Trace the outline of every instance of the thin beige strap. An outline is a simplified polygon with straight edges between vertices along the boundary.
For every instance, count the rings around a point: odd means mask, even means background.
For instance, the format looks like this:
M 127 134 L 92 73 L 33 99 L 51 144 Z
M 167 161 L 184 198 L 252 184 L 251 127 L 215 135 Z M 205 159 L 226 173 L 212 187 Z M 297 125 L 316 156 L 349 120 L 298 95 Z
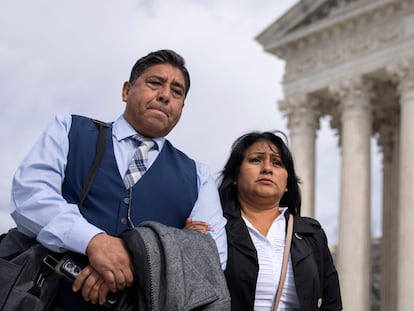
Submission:
M 286 238 L 284 251 L 282 265 L 280 278 L 274 306 L 274 311 L 277 311 L 278 305 L 279 304 L 282 293 L 283 288 L 286 276 L 288 263 L 291 244 L 293 231 L 293 226 L 294 218 L 290 213 L 289 215 L 288 224 Z

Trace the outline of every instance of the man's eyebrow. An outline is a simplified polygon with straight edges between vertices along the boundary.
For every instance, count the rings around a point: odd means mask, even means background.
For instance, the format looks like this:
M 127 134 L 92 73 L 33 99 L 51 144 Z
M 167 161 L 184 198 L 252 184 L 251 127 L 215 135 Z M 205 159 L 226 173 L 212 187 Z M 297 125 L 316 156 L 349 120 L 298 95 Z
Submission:
M 164 77 L 156 74 L 154 74 L 146 77 L 146 79 L 149 79 L 154 78 L 160 80 L 158 81 L 166 82 L 167 80 L 168 79 Z M 172 84 L 173 86 L 181 88 L 183 90 L 185 90 L 185 87 L 183 83 L 177 81 L 173 81 Z
M 166 78 L 163 77 L 159 75 L 153 74 L 146 77 L 146 79 L 148 79 L 155 78 L 162 81 L 166 81 Z
M 174 81 L 173 80 L 172 85 L 180 88 L 183 90 L 185 90 L 185 86 L 180 82 L 176 81 Z

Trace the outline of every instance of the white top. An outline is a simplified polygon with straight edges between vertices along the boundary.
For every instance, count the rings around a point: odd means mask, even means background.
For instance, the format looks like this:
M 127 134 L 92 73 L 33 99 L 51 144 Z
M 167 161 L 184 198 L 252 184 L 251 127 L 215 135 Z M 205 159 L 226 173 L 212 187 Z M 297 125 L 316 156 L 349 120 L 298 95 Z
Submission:
M 259 265 L 259 269 L 256 288 L 254 307 L 254 311 L 266 311 L 273 310 L 273 307 L 281 271 L 286 233 L 286 220 L 283 214 L 288 208 L 280 208 L 281 213 L 273 222 L 268 232 L 267 236 L 264 236 L 257 230 L 253 226 L 247 219 L 243 217 L 254 245 L 257 251 Z M 287 273 L 278 310 L 285 311 L 299 310 L 299 304 L 295 286 L 291 258 L 289 257 Z

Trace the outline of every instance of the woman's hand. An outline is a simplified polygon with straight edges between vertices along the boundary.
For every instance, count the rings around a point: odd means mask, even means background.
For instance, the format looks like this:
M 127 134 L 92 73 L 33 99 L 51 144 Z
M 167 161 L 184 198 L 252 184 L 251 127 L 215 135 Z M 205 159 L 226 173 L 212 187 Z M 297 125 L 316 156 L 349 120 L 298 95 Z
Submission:
M 203 221 L 194 221 L 190 218 L 187 218 L 185 224 L 184 229 L 192 230 L 196 230 L 202 233 L 212 232 L 215 230 L 211 227 L 210 227 L 208 223 Z

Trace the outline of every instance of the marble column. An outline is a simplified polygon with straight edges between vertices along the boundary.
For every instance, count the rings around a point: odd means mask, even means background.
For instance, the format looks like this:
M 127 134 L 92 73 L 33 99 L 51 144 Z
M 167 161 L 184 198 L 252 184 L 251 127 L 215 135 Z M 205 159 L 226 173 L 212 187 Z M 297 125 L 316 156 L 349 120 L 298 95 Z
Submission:
M 339 102 L 341 126 L 341 184 L 338 256 L 337 266 L 340 278 L 344 310 L 361 311 L 370 311 L 370 274 L 371 270 L 370 257 L 370 248 L 371 244 L 370 229 L 370 145 L 372 115 L 370 107 L 370 94 L 367 83 L 358 78 L 344 81 L 338 85 L 330 87 L 330 91 Z
M 288 98 L 284 101 L 279 102 L 279 108 L 288 118 L 288 123 L 290 147 L 295 163 L 296 172 L 301 181 L 300 187 L 302 196 L 301 216 L 314 217 L 315 193 L 315 156 L 316 130 L 319 129 L 319 111 L 316 107 L 317 103 L 315 99 L 309 99 L 304 95 L 296 95 Z
M 398 250 L 396 241 L 398 240 L 398 184 L 399 172 L 398 168 L 399 148 L 399 130 L 398 125 L 393 122 L 390 124 L 382 125 L 379 131 L 380 135 L 378 140 L 383 152 L 383 179 L 382 202 L 382 228 L 381 251 L 381 268 L 380 311 L 397 310 L 397 304 L 396 300 L 397 276 L 395 267 L 398 265 L 397 256 Z
M 383 156 L 382 159 L 382 228 L 380 266 L 380 311 L 397 310 L 396 299 L 397 276 L 395 268 L 397 263 L 397 243 L 394 242 L 398 240 L 398 199 L 399 157 L 399 134 L 400 112 L 399 98 L 396 86 L 394 82 L 387 78 L 385 81 L 376 81 L 373 90 L 374 97 L 371 99 L 373 111 L 373 129 L 374 133 L 378 134 L 377 141 Z
M 414 152 L 414 91 L 414 59 L 402 61 L 396 65 L 388 67 L 388 71 L 393 74 L 399 85 L 401 115 L 400 130 L 399 186 L 398 219 L 398 262 L 396 266 L 398 279 L 397 294 L 397 310 L 402 311 L 412 311 L 414 304 L 414 249 L 411 235 L 414 230 L 414 171 L 412 168 L 412 164 Z

